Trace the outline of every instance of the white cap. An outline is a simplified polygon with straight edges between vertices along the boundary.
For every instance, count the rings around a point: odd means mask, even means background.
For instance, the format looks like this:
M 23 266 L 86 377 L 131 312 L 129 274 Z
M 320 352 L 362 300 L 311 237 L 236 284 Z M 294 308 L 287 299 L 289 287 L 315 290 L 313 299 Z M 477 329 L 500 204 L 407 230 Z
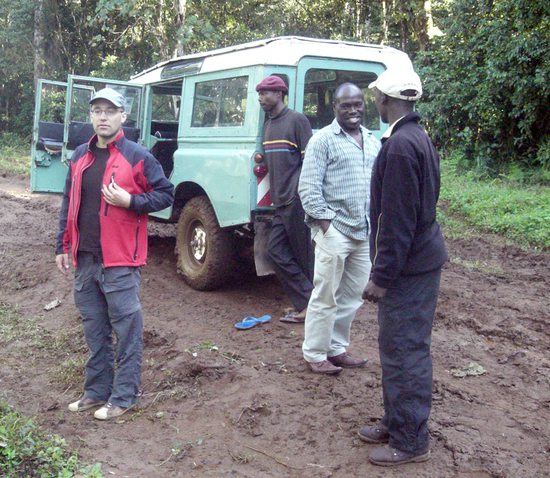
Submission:
M 111 88 L 106 87 L 96 92 L 93 96 L 89 103 L 91 104 L 95 101 L 101 99 L 106 100 L 110 102 L 115 106 L 119 108 L 124 108 L 125 102 L 124 96 L 115 90 Z
M 383 93 L 391 97 L 407 101 L 417 101 L 422 95 L 422 90 L 421 81 L 419 77 L 413 69 L 388 68 L 373 82 L 369 84 L 369 88 L 376 88 Z M 402 94 L 408 90 L 412 90 L 416 93 L 412 96 Z

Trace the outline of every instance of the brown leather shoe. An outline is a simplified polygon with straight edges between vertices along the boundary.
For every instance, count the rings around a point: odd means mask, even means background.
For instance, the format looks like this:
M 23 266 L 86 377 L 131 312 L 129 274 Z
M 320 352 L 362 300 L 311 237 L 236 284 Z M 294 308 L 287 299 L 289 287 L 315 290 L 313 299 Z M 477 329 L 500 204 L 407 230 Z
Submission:
M 429 448 L 412 453 L 399 450 L 389 446 L 374 448 L 370 453 L 369 458 L 370 462 L 376 465 L 383 466 L 392 466 L 416 462 L 422 462 L 427 461 L 430 457 L 430 453 Z
M 375 444 L 379 444 L 388 443 L 389 439 L 389 432 L 387 427 L 380 423 L 378 425 L 372 426 L 365 426 L 358 431 L 358 435 L 361 440 L 365 442 Z
M 334 365 L 327 360 L 319 362 L 307 362 L 311 369 L 315 373 L 332 375 L 340 373 L 343 369 L 340 367 Z
M 363 367 L 367 364 L 368 360 L 366 359 L 356 359 L 352 357 L 346 352 L 335 356 L 328 357 L 328 361 L 335 365 L 339 367 L 346 368 L 358 368 Z

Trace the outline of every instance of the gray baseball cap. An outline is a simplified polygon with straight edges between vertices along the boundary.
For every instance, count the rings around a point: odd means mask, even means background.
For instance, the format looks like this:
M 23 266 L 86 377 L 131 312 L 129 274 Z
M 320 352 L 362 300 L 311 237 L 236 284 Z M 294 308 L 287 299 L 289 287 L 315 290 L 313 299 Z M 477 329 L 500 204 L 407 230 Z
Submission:
M 111 88 L 107 87 L 100 90 L 95 93 L 89 103 L 89 104 L 93 104 L 93 102 L 97 100 L 102 99 L 106 100 L 112 103 L 116 107 L 124 109 L 125 101 L 124 96 L 115 90 Z

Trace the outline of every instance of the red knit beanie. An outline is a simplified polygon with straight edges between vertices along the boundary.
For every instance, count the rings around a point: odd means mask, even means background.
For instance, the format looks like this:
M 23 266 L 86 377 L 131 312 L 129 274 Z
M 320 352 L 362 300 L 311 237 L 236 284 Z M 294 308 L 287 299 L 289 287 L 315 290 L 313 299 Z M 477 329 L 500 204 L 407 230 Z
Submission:
M 260 82 L 256 87 L 256 91 L 258 92 L 262 90 L 275 91 L 281 91 L 287 94 L 288 89 L 285 83 L 280 77 L 272 75 L 267 77 Z

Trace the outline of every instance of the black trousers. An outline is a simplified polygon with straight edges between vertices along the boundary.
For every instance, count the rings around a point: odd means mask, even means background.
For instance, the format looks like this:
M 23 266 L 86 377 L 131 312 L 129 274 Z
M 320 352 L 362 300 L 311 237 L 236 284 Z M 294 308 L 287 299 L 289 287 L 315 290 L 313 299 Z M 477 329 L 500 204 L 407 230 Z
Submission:
M 273 263 L 276 275 L 279 280 L 284 291 L 289 298 L 296 310 L 300 311 L 306 308 L 313 288 L 313 275 L 314 255 L 309 227 L 304 222 L 305 214 L 298 196 L 287 206 L 275 208 L 268 244 L 269 255 Z
M 378 319 L 379 323 L 379 347 L 382 370 L 382 377 L 384 408 L 385 413 L 382 422 L 388 427 L 390 436 L 389 444 L 393 447 L 408 452 L 418 452 L 427 448 L 429 444 L 428 428 L 427 424 L 431 409 L 432 393 L 431 333 L 439 289 L 441 269 L 427 273 L 413 276 L 401 276 L 394 287 L 390 288 L 385 296 L 379 303 Z

